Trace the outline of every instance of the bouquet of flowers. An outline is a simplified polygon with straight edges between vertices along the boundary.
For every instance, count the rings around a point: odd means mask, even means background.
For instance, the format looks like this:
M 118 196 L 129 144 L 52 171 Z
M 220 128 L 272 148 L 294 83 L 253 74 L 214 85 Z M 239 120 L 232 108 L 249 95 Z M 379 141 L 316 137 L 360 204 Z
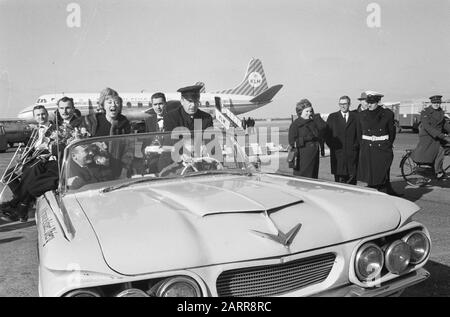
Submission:
M 84 127 L 80 128 L 76 127 L 71 127 L 73 126 L 62 124 L 64 125 L 61 125 L 51 133 L 50 138 L 51 140 L 59 143 L 65 145 L 67 145 L 76 140 L 83 139 L 89 137 L 90 137 L 90 133 Z

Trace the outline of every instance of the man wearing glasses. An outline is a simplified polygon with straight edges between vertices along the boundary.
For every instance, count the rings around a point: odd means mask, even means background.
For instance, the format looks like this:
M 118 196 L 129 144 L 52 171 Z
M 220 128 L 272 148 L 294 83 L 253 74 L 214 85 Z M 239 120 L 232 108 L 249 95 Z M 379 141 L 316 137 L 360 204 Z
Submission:
M 172 131 L 177 127 L 185 127 L 192 131 L 195 129 L 199 129 L 204 130 L 210 127 L 213 127 L 213 120 L 210 114 L 207 113 L 198 109 L 200 105 L 200 93 L 201 85 L 195 85 L 178 89 L 177 91 L 181 93 L 181 107 L 167 113 L 164 117 L 164 131 Z M 198 123 L 194 127 L 194 122 Z
M 326 142 L 330 149 L 331 172 L 334 176 L 336 182 L 346 183 L 356 185 L 357 179 L 356 180 L 359 146 L 357 131 L 357 115 L 354 111 L 349 111 L 351 101 L 348 96 L 342 96 L 339 100 L 339 106 L 340 110 L 329 115 L 327 119 L 327 123 Z

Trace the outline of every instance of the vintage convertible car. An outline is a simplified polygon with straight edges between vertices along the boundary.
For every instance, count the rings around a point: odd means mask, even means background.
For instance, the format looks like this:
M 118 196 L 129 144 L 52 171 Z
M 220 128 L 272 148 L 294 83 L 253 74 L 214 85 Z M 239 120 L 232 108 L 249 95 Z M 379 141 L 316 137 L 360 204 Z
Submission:
M 431 245 L 428 229 L 411 218 L 420 208 L 412 202 L 364 188 L 304 178 L 299 178 L 256 170 L 248 161 L 242 148 L 233 137 L 218 131 L 172 134 L 155 133 L 126 135 L 78 140 L 65 149 L 59 188 L 56 192 L 48 192 L 38 199 L 36 219 L 38 231 L 39 267 L 39 292 L 41 296 L 95 297 L 104 296 L 128 297 L 213 296 L 378 296 L 397 295 L 405 288 L 425 280 L 430 275 L 423 267 L 429 258 Z

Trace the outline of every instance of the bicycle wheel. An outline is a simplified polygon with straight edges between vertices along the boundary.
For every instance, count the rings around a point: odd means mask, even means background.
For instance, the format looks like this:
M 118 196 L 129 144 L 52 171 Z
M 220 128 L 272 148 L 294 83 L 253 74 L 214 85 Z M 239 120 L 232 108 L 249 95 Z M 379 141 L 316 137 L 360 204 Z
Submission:
M 407 152 L 403 157 L 400 164 L 401 172 L 402 176 L 406 182 L 408 184 L 412 186 L 417 187 L 423 186 L 427 184 L 431 181 L 431 178 L 425 177 L 420 173 L 421 167 L 416 163 L 415 163 L 411 157 L 411 152 Z
M 450 175 L 450 157 L 449 155 L 445 155 L 447 156 L 444 156 L 443 165 L 443 171 L 448 175 Z

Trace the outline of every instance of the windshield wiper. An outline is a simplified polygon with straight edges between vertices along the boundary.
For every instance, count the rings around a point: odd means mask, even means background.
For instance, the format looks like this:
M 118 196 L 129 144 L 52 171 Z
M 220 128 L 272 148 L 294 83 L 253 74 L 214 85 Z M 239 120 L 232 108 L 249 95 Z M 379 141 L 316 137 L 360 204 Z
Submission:
M 169 179 L 174 177 L 161 177 L 147 176 L 147 177 L 135 179 L 122 184 L 114 185 L 100 189 L 99 192 L 101 193 L 105 193 L 113 191 L 130 186 L 135 184 L 142 183 L 149 181 L 154 181 L 156 180 Z
M 237 169 L 235 170 L 228 169 L 224 170 L 212 170 L 200 171 L 189 173 L 182 176 L 185 177 L 199 176 L 206 175 L 215 175 L 219 174 L 223 175 L 224 174 L 237 175 L 248 176 L 252 176 L 252 173 L 249 171 L 245 171 Z

